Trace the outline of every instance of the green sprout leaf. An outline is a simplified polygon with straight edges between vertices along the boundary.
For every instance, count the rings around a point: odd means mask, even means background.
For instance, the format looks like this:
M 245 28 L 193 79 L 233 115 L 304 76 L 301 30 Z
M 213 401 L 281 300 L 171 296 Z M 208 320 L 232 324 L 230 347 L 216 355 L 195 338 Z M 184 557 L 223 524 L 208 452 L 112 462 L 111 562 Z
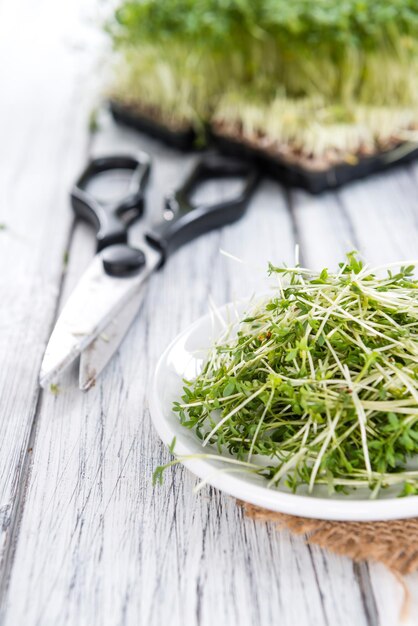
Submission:
M 55 383 L 51 383 L 49 389 L 51 394 L 55 396 L 58 396 L 61 390 L 60 389 L 59 385 Z

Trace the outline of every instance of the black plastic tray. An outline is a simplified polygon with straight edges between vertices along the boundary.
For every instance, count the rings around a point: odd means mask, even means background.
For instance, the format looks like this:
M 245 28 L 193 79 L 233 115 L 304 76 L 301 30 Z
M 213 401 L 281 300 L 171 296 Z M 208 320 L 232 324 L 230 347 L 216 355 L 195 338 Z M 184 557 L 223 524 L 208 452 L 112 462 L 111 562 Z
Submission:
M 361 157 L 356 164 L 340 163 L 325 170 L 317 171 L 310 170 L 271 156 L 258 149 L 252 147 L 237 140 L 212 132 L 211 139 L 213 143 L 221 153 L 228 155 L 255 160 L 262 171 L 288 186 L 303 188 L 313 194 L 318 194 L 324 191 L 337 188 L 348 183 L 408 162 L 418 157 L 418 144 L 405 143 L 393 149 L 371 156 Z
M 188 151 L 194 149 L 196 141 L 196 133 L 192 127 L 180 131 L 176 131 L 156 122 L 149 118 L 141 115 L 130 108 L 110 99 L 108 104 L 112 115 L 116 122 L 137 130 L 164 142 L 168 145 L 182 151 Z
M 361 157 L 356 164 L 342 163 L 320 171 L 311 170 L 272 156 L 239 140 L 224 136 L 212 130 L 208 134 L 207 140 L 210 147 L 214 147 L 223 154 L 251 160 L 257 163 L 262 173 L 268 175 L 287 186 L 303 188 L 313 194 L 318 194 L 328 190 L 337 188 L 348 183 L 411 161 L 418 157 L 418 145 L 407 142 L 393 149 L 371 156 Z M 203 146 L 197 146 L 197 137 L 193 128 L 186 129 L 181 131 L 174 131 L 169 128 L 135 112 L 131 108 L 110 100 L 109 104 L 112 115 L 117 122 L 152 136 L 172 147 L 182 151 L 195 151 Z

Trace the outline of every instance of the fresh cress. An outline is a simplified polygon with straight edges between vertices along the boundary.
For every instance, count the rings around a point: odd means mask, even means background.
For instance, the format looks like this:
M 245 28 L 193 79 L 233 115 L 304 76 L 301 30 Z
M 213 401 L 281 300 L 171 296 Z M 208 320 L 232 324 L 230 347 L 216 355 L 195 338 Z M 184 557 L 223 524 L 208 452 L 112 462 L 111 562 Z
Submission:
M 285 485 L 294 491 L 303 485 L 310 493 L 319 485 L 325 485 L 330 492 L 348 493 L 357 488 L 366 488 L 374 498 L 387 486 L 396 486 L 401 495 L 418 494 L 418 465 L 413 461 L 418 449 L 418 282 L 413 276 L 414 265 L 395 265 L 371 270 L 361 262 L 355 253 L 349 253 L 336 274 L 328 271 L 315 272 L 301 267 L 269 267 L 269 273 L 278 279 L 276 294 L 256 304 L 229 337 L 212 347 L 201 373 L 194 381 L 186 381 L 181 401 L 174 403 L 174 410 L 183 426 L 193 430 L 202 443 L 202 453 L 219 453 L 242 464 L 243 469 L 262 475 L 271 487 Z

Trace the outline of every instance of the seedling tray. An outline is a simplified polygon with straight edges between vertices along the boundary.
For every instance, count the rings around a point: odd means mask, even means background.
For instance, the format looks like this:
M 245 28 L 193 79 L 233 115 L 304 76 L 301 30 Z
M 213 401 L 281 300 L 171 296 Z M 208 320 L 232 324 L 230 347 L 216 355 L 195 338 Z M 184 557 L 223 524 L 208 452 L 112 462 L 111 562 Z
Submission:
M 318 194 L 328 190 L 340 187 L 348 183 L 411 161 L 418 157 L 418 145 L 407 142 L 387 151 L 364 157 L 360 157 L 356 163 L 352 164 L 344 162 L 322 170 L 313 170 L 287 162 L 283 159 L 277 158 L 244 142 L 212 132 L 211 137 L 212 144 L 222 153 L 231 156 L 251 159 L 257 162 L 262 172 L 267 174 L 287 186 L 303 188 L 313 194 Z
M 149 135 L 159 140 L 172 147 L 182 151 L 188 151 L 194 149 L 196 141 L 196 134 L 193 128 L 187 128 L 183 130 L 174 130 L 157 122 L 148 117 L 142 115 L 131 108 L 113 100 L 109 100 L 109 107 L 112 115 L 116 122 Z
M 289 162 L 282 158 L 274 156 L 237 138 L 232 138 L 211 130 L 207 138 L 209 144 L 223 154 L 235 157 L 249 159 L 257 163 L 262 172 L 277 180 L 286 186 L 303 188 L 313 194 L 317 194 L 340 187 L 348 183 L 411 161 L 418 157 L 418 144 L 406 142 L 392 149 L 374 155 L 361 157 L 353 164 L 345 162 L 319 170 L 311 169 Z M 112 100 L 109 103 L 110 110 L 116 122 L 149 135 L 178 150 L 185 151 L 194 151 L 198 149 L 196 132 L 191 127 L 180 131 L 171 129 L 143 115 L 129 107 Z

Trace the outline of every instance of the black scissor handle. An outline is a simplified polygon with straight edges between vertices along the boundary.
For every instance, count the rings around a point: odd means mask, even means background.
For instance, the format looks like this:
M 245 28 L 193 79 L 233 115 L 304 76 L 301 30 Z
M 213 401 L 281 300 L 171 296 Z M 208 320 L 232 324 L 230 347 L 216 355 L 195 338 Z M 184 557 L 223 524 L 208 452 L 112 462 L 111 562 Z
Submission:
M 165 199 L 164 220 L 147 233 L 147 241 L 162 252 L 162 264 L 166 260 L 167 256 L 176 251 L 179 247 L 202 234 L 209 231 L 234 222 L 242 217 L 247 207 L 249 201 L 259 181 L 260 175 L 252 163 L 223 158 L 215 155 L 211 155 L 199 160 L 181 187 Z M 197 187 L 206 181 L 213 179 L 224 179 L 227 178 L 241 178 L 244 182 L 244 186 L 241 192 L 234 198 L 214 203 L 193 203 L 190 198 Z
M 110 245 L 127 242 L 127 232 L 130 225 L 144 213 L 144 191 L 149 176 L 151 164 L 150 158 L 146 153 L 140 152 L 136 156 L 130 155 L 114 155 L 91 160 L 75 184 L 71 192 L 71 202 L 76 215 L 92 224 L 97 229 L 97 250 L 99 251 Z M 128 194 L 118 199 L 107 202 L 94 196 L 88 189 L 92 182 L 99 176 L 107 172 L 125 170 L 131 172 L 130 187 Z

